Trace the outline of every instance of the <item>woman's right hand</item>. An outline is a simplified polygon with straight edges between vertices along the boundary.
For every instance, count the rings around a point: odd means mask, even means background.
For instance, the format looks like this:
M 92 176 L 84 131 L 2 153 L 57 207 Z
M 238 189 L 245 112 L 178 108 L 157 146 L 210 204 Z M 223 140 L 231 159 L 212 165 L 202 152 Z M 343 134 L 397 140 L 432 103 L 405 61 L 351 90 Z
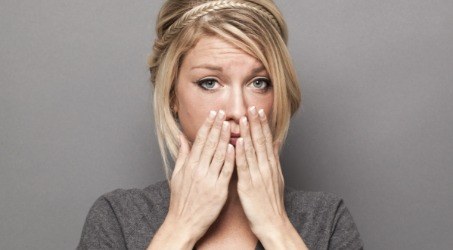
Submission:
M 180 135 L 181 144 L 170 184 L 170 200 L 169 211 L 162 227 L 165 227 L 167 232 L 173 234 L 172 240 L 175 241 L 175 235 L 179 235 L 180 239 L 186 242 L 185 246 L 191 248 L 206 232 L 212 223 L 216 220 L 226 201 L 228 194 L 228 188 L 234 165 L 234 147 L 229 143 L 230 135 L 230 128 L 229 123 L 225 121 L 225 115 L 224 111 L 215 112 L 211 111 L 207 119 L 198 131 L 196 138 L 191 149 L 187 140 L 184 135 Z

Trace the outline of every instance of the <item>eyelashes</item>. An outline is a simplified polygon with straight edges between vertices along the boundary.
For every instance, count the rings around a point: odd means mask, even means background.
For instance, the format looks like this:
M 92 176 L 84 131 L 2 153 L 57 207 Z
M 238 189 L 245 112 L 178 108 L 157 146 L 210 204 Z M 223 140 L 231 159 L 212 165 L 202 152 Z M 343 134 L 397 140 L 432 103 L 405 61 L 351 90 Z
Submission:
M 253 87 L 258 89 L 262 91 L 266 90 L 266 91 L 271 87 L 272 87 L 270 80 L 266 78 L 257 78 L 252 81 L 251 85 L 253 85 Z
M 206 90 L 211 91 L 220 87 L 220 85 L 216 79 L 210 78 L 205 78 L 207 79 L 203 79 L 199 80 L 196 82 L 198 86 L 204 90 Z
M 272 84 L 270 80 L 267 78 L 263 77 L 259 77 L 254 79 L 249 83 L 248 82 L 247 86 L 261 93 L 265 93 L 266 92 L 272 88 Z M 205 78 L 199 80 L 195 82 L 201 89 L 207 91 L 212 92 L 222 87 L 222 86 L 217 79 L 211 78 Z

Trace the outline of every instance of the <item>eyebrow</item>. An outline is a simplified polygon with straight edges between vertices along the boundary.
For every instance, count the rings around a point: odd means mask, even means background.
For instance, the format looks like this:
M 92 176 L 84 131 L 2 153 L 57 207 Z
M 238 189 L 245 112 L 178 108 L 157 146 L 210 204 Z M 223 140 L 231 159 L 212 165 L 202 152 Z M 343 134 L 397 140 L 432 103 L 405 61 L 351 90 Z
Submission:
M 208 69 L 210 70 L 222 72 L 223 70 L 223 68 L 218 66 L 207 64 L 200 64 L 202 65 L 198 65 L 191 68 L 191 70 L 200 68 L 203 69 Z M 261 65 L 261 66 L 258 67 L 253 69 L 252 72 L 252 74 L 256 74 L 261 72 L 265 70 L 265 67 Z
M 207 69 L 215 71 L 219 71 L 222 72 L 222 67 L 220 67 L 208 64 L 200 64 L 202 65 L 198 65 L 191 68 L 191 70 L 200 68 L 203 69 Z

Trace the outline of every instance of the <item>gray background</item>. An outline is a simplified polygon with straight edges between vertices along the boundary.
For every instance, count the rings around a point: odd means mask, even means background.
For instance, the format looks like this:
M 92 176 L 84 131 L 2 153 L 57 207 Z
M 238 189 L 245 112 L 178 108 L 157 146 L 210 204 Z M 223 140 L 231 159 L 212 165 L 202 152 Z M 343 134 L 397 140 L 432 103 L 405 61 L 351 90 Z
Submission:
M 300 78 L 304 96 L 303 109 L 294 117 L 282 159 L 287 183 L 293 187 L 333 192 L 344 197 L 368 249 L 450 249 L 453 244 L 453 58 L 453 0 L 371 0 L 287 1 L 279 0 L 279 4 L 288 22 L 290 31 L 290 49 Z M 144 187 L 164 178 L 153 125 L 146 59 L 154 36 L 154 24 L 161 1 L 122 1 L 0 0 L 0 167 L 0 249 L 73 249 L 77 244 L 88 209 L 101 194 L 117 188 Z

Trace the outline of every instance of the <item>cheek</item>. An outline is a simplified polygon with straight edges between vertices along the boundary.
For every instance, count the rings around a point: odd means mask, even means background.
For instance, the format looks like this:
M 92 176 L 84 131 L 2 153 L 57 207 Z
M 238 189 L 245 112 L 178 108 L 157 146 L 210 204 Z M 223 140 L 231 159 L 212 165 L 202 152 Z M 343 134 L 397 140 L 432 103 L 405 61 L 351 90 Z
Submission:
M 251 94 L 248 99 L 248 103 L 250 103 L 251 104 L 247 106 L 256 106 L 257 109 L 263 109 L 269 120 L 271 117 L 273 105 L 273 93 L 271 92 L 265 95 L 261 95 Z
M 272 111 L 273 103 L 273 95 L 271 95 L 265 102 L 263 105 L 264 106 L 263 110 L 265 111 L 266 115 L 270 120 Z
M 272 114 L 273 110 L 273 99 L 274 97 L 272 92 L 265 95 L 258 95 L 250 96 L 250 101 L 248 106 L 256 106 L 257 110 L 263 109 L 265 113 L 270 127 L 273 132 L 271 133 L 274 135 L 273 118 Z
M 210 98 L 206 96 L 202 97 L 195 93 L 188 93 L 191 91 L 187 91 L 186 93 L 178 97 L 178 116 L 183 132 L 189 141 L 193 142 L 199 129 L 203 124 L 208 116 L 211 110 L 219 110 L 216 106 L 217 103 L 214 98 Z

